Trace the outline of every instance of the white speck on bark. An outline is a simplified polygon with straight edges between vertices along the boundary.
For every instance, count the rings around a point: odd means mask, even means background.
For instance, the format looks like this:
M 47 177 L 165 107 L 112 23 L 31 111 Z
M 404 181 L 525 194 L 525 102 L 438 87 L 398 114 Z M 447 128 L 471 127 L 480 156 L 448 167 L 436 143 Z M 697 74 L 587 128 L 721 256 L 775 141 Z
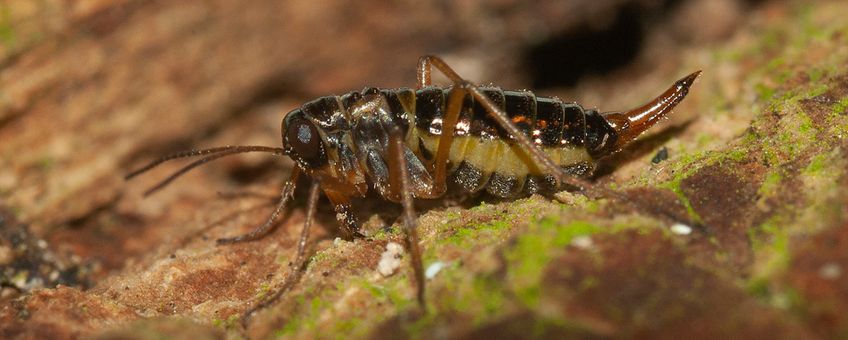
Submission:
M 586 250 L 592 248 L 594 244 L 590 236 L 582 235 L 583 236 L 578 236 L 573 238 L 571 242 L 572 245 L 580 249 Z
M 672 233 L 679 235 L 687 235 L 691 234 L 693 228 L 689 226 L 681 223 L 677 223 L 673 225 L 672 225 L 670 229 Z
M 829 262 L 820 267 L 819 272 L 819 277 L 830 280 L 834 280 L 840 277 L 842 270 L 840 265 L 833 262 Z
M 445 263 L 438 261 L 433 263 L 429 266 L 427 268 L 425 271 L 425 276 L 428 280 L 433 278 L 444 268 L 445 264 Z
M 389 242 L 386 246 L 386 250 L 382 254 L 381 258 L 378 264 L 377 270 L 382 276 L 387 277 L 393 275 L 400 266 L 404 250 L 402 245 L 395 242 Z

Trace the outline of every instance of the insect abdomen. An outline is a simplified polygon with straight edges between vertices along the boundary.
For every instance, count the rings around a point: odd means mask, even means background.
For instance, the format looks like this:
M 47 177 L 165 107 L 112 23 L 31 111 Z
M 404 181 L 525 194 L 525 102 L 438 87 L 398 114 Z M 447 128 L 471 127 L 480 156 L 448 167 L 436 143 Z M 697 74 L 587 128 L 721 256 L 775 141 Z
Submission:
M 481 105 L 466 96 L 455 131 L 449 159 L 451 168 L 450 175 L 456 184 L 465 191 L 474 192 L 484 189 L 497 196 L 510 197 L 552 188 L 553 183 L 530 159 L 527 152 L 514 143 L 508 133 L 495 122 Z M 576 104 L 563 102 L 553 98 L 537 97 L 530 91 L 506 91 L 496 88 L 481 88 L 483 92 L 497 105 L 505 111 L 514 124 L 547 153 L 556 163 L 579 176 L 589 171 L 592 160 L 585 148 L 586 134 L 586 115 L 583 108 Z M 423 157 L 432 159 L 436 151 L 441 133 L 448 89 L 426 88 L 416 92 L 415 115 L 415 134 L 419 140 L 419 152 Z

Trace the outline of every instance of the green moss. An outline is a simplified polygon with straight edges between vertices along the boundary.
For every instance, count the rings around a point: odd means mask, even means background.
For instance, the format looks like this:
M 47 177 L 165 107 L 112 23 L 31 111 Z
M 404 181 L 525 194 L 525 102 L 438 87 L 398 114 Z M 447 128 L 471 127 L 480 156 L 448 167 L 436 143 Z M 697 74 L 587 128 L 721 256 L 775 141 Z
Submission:
M 748 281 L 747 288 L 748 292 L 757 297 L 772 302 L 773 296 L 770 286 L 773 277 L 785 271 L 791 259 L 789 251 L 789 235 L 784 225 L 784 218 L 776 216 L 771 218 L 756 228 L 749 229 L 748 234 L 750 240 L 756 257 L 763 260 L 758 261 L 751 279 Z
M 801 23 L 800 25 L 803 29 L 800 35 L 806 38 L 806 41 L 796 41 L 798 48 L 802 48 L 808 44 L 812 40 L 822 41 L 828 38 L 830 30 L 819 23 L 815 22 L 813 14 L 815 13 L 809 4 L 802 4 L 800 9 L 796 9 L 796 13 L 800 13 L 800 19 Z
M 704 223 L 699 215 L 694 209 L 688 197 L 683 192 L 681 188 L 681 183 L 684 178 L 683 176 L 679 176 L 672 180 L 660 185 L 661 188 L 665 188 L 670 190 L 674 192 L 677 196 L 679 201 L 685 208 L 690 219 L 695 222 L 700 224 Z
M 784 113 L 778 124 L 778 130 L 772 135 L 764 136 L 760 139 L 762 152 L 762 155 L 769 165 L 774 166 L 780 165 L 795 160 L 819 141 L 819 132 L 813 125 L 809 117 L 801 111 L 797 105 L 792 103 L 785 103 L 780 106 L 780 112 Z
M 466 248 L 478 243 L 480 239 L 489 239 L 497 237 L 503 234 L 503 232 L 511 227 L 513 223 L 501 220 L 480 224 L 455 229 L 455 233 L 453 235 L 446 239 L 446 241 L 461 247 Z
M 804 174 L 809 176 L 814 175 L 820 173 L 822 169 L 826 167 L 828 161 L 829 155 L 824 153 L 822 154 L 815 155 L 807 166 L 803 171 Z
M 811 88 L 804 93 L 803 98 L 813 98 L 821 95 L 826 93 L 830 88 L 827 83 L 814 83 Z
M 768 196 L 772 194 L 779 186 L 783 179 L 782 173 L 778 170 L 776 171 L 772 171 L 766 174 L 765 178 L 758 191 L 761 196 Z
M 808 70 L 807 69 L 807 74 L 811 82 L 816 82 L 820 80 L 824 74 L 823 70 L 819 68 L 813 67 Z
M 737 148 L 739 149 L 732 150 L 726 153 L 724 153 L 724 157 L 722 158 L 729 160 L 737 162 L 740 162 L 744 160 L 748 155 L 748 151 L 741 148 Z
M 832 111 L 833 114 L 843 114 L 848 113 L 848 97 L 843 97 L 845 98 L 842 98 L 833 106 Z
M 381 228 L 374 233 L 368 236 L 371 238 L 375 240 L 382 241 L 388 240 L 391 235 L 396 231 L 393 227 L 388 230 Z
M 695 173 L 699 167 L 721 159 L 721 157 L 713 157 L 711 161 L 708 158 L 709 153 L 705 152 L 689 153 L 685 153 L 681 150 L 681 155 L 678 161 L 671 163 L 672 171 L 674 177 L 669 181 L 658 185 L 658 187 L 668 189 L 675 193 L 681 203 L 685 207 L 690 218 L 699 223 L 701 222 L 701 218 L 695 211 L 688 198 L 683 192 L 681 188 L 682 181 Z M 731 158 L 744 157 L 744 154 L 733 154 L 730 156 Z
M 482 307 L 483 313 L 476 314 L 477 316 L 476 323 L 481 323 L 490 316 L 494 315 L 500 312 L 506 300 L 506 297 L 501 287 L 501 283 L 488 276 L 484 276 L 482 277 L 475 277 L 472 282 L 472 288 L 473 292 L 471 295 L 472 299 Z
M 600 201 L 594 200 L 590 200 L 586 197 L 581 195 L 575 199 L 574 206 L 579 208 L 587 212 L 591 213 L 595 213 L 599 211 L 601 207 Z M 568 207 L 566 204 L 564 207 Z
M 255 298 L 258 300 L 264 299 L 271 292 L 271 288 L 270 284 L 266 283 L 262 283 L 259 287 L 258 291 Z
M 297 315 L 292 318 L 288 319 L 286 323 L 279 329 L 275 332 L 275 336 L 280 337 L 295 334 L 302 326 L 302 320 L 303 316 Z M 302 305 L 304 299 L 301 295 L 296 299 L 298 305 Z
M 752 46 L 752 53 L 756 53 L 758 49 L 762 48 L 771 49 L 775 49 L 781 47 L 782 36 L 785 34 L 775 29 L 772 29 L 765 32 L 760 40 L 761 46 Z
M 11 21 L 11 7 L 4 5 L 0 5 L 0 42 L 9 48 L 13 48 L 16 43 L 16 36 L 13 24 Z
M 698 148 L 702 148 L 708 145 L 713 141 L 715 140 L 715 136 L 714 136 L 710 134 L 702 133 L 697 135 L 696 140 L 696 144 Z
M 473 325 L 479 326 L 505 312 L 505 306 L 509 298 L 502 281 L 491 274 L 485 274 L 469 275 L 469 268 L 465 268 L 459 265 L 453 265 L 441 270 L 442 284 L 439 289 L 439 298 L 432 301 L 431 312 L 414 322 L 405 326 L 405 330 L 410 334 L 421 334 L 427 329 L 433 327 L 435 323 L 446 321 L 439 318 L 439 315 L 448 315 L 461 314 L 473 317 L 471 321 Z
M 328 250 L 323 250 L 315 253 L 309 260 L 310 264 L 309 265 L 311 266 L 316 264 L 317 263 L 323 262 L 327 261 L 331 259 L 331 255 L 330 257 Z
M 359 281 L 359 286 L 370 293 L 374 300 L 380 303 L 389 303 L 393 305 L 399 310 L 403 310 L 412 306 L 414 302 L 411 298 L 401 293 L 401 286 L 410 284 L 404 275 L 396 275 L 387 280 L 383 280 L 381 284 L 375 283 L 364 278 Z
M 449 220 L 455 220 L 459 218 L 461 216 L 459 212 L 455 211 L 447 211 L 445 214 L 445 218 Z
M 456 225 L 450 222 L 451 221 L 460 221 L 460 213 L 454 213 L 453 218 L 450 218 L 448 223 L 439 228 L 450 233 L 450 236 L 439 241 L 439 245 L 443 245 L 447 244 L 464 248 L 468 248 L 480 244 L 485 244 L 492 241 L 504 238 L 513 228 L 519 216 L 529 215 L 530 216 L 539 215 L 538 207 L 532 204 L 528 205 L 528 200 L 519 200 L 506 208 L 502 205 L 494 205 L 483 203 L 470 209 L 473 213 L 491 217 L 484 222 L 461 225 Z M 424 259 L 431 259 L 435 258 L 434 249 L 429 249 L 425 255 Z
M 212 321 L 213 326 L 225 329 L 238 329 L 239 325 L 240 318 L 238 314 L 234 314 L 226 319 L 216 319 Z
M 329 306 L 329 304 L 319 297 L 315 297 L 307 301 L 303 294 L 296 298 L 296 303 L 300 312 L 296 314 L 292 318 L 288 319 L 285 325 L 280 329 L 275 332 L 275 336 L 285 336 L 305 331 L 314 330 L 318 324 L 318 320 L 322 310 Z
M 520 301 L 529 307 L 535 307 L 538 303 L 541 296 L 540 282 L 546 266 L 564 247 L 572 242 L 575 237 L 594 234 L 601 229 L 597 226 L 586 221 L 574 221 L 567 224 L 560 224 L 558 218 L 546 217 L 532 226 L 516 240 L 515 244 L 504 253 L 509 265 L 508 281 L 510 286 Z

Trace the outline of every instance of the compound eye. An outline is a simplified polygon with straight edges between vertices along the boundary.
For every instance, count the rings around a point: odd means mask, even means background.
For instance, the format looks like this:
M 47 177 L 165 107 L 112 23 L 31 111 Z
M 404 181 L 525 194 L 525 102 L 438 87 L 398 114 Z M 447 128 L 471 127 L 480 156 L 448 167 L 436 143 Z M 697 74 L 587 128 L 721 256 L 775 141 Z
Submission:
M 307 120 L 298 119 L 288 126 L 286 134 L 286 144 L 292 151 L 291 156 L 302 163 L 304 165 L 312 167 L 317 167 L 323 165 L 326 161 L 326 156 L 321 138 L 316 127 Z

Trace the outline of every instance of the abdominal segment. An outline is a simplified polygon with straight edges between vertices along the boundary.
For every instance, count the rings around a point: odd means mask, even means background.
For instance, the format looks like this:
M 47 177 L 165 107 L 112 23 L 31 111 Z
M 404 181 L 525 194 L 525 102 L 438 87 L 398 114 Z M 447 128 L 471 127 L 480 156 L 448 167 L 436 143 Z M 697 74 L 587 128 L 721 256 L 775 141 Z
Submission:
M 506 198 L 526 195 L 538 192 L 549 192 L 558 189 L 553 177 L 543 172 L 534 163 L 527 152 L 509 141 L 498 139 L 483 140 L 475 136 L 459 136 L 454 138 L 450 152 L 449 163 L 451 181 L 464 191 L 472 193 L 485 189 L 493 195 Z M 583 147 L 561 146 L 559 147 L 542 147 L 545 153 L 568 172 L 577 176 L 582 176 L 591 170 L 592 159 Z M 422 146 L 430 152 L 435 152 L 438 144 L 438 136 L 419 133 Z
M 466 96 L 456 125 L 448 159 L 450 183 L 455 184 L 460 190 L 473 193 L 485 189 L 493 195 L 506 198 L 559 189 L 552 176 L 542 171 L 531 159 L 527 150 L 523 150 L 480 104 Z M 496 88 L 481 88 L 482 92 L 504 111 L 512 122 L 554 161 L 569 173 L 579 176 L 589 173 L 594 162 L 585 145 L 587 130 L 586 114 L 583 108 L 573 103 L 565 103 L 555 98 L 538 97 L 527 91 L 507 91 Z M 423 89 L 416 92 L 415 128 L 411 130 L 410 137 L 417 139 L 418 152 L 429 159 L 436 153 L 442 129 L 442 120 L 447 111 L 445 104 L 449 90 L 437 89 Z

